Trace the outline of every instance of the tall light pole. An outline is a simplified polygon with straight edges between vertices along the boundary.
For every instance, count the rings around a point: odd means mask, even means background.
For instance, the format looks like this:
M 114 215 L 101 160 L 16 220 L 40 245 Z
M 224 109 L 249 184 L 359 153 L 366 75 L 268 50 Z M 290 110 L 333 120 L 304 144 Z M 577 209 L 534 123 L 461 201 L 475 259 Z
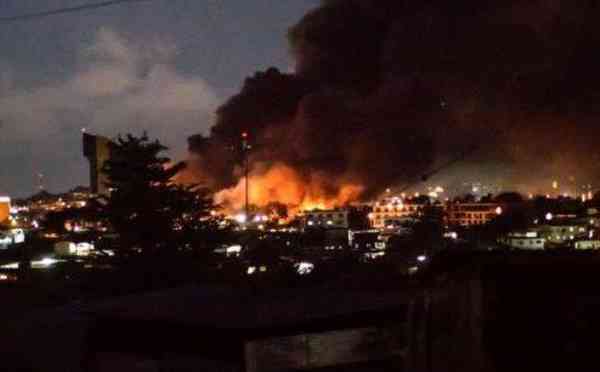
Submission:
M 245 218 L 247 223 L 250 217 L 249 216 L 249 158 L 248 154 L 251 147 L 248 142 L 248 133 L 243 131 L 242 136 L 242 148 L 244 160 L 245 188 Z

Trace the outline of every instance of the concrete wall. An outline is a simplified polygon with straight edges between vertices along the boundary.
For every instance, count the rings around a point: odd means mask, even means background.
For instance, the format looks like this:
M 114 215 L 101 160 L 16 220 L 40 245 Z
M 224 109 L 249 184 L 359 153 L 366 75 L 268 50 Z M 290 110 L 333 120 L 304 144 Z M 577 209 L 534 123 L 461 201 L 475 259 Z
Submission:
M 318 333 L 314 333 L 252 341 L 248 342 L 245 347 L 245 353 L 247 372 L 270 372 L 286 370 L 304 370 L 370 361 L 397 359 L 400 364 L 404 353 L 404 327 L 400 324 L 395 326 L 356 328 Z
M 416 372 L 478 372 L 491 371 L 485 358 L 483 345 L 482 312 L 482 294 L 481 281 L 474 279 L 447 283 L 444 288 L 435 288 L 426 290 L 412 303 L 409 318 L 409 343 L 407 361 L 407 371 Z

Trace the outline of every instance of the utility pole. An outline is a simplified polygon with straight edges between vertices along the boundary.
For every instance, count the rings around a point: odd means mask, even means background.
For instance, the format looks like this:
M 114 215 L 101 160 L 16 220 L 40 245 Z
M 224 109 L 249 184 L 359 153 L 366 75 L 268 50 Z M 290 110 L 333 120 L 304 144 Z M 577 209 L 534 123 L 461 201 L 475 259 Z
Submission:
M 250 217 L 249 214 L 249 151 L 251 147 L 248 142 L 248 133 L 243 131 L 242 136 L 242 146 L 244 166 L 245 184 L 245 211 L 246 225 Z

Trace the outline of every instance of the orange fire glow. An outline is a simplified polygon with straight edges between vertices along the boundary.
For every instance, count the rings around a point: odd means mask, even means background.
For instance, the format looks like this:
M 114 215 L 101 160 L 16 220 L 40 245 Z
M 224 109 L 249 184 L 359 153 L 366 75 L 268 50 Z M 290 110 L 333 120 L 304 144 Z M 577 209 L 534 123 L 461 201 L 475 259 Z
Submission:
M 345 183 L 339 186 L 334 194 L 325 192 L 322 177 L 314 176 L 308 181 L 304 179 L 291 167 L 282 164 L 278 164 L 269 168 L 265 173 L 250 175 L 249 200 L 250 204 L 260 207 L 264 207 L 273 202 L 277 202 L 287 205 L 289 214 L 293 215 L 300 211 L 316 209 L 328 209 L 345 205 L 358 199 L 364 189 L 361 185 L 350 183 Z M 215 201 L 230 211 L 242 210 L 245 202 L 245 179 L 242 178 L 235 187 L 221 191 L 215 195 Z

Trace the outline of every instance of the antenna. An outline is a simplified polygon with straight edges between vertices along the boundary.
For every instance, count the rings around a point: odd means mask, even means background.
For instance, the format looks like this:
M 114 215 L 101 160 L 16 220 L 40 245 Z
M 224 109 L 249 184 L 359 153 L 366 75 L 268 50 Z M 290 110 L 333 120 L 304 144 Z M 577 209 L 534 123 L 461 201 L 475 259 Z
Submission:
M 39 191 L 43 191 L 44 189 L 44 185 L 43 181 L 44 177 L 44 174 L 40 172 L 41 173 L 37 173 L 36 178 L 37 176 L 37 188 Z

